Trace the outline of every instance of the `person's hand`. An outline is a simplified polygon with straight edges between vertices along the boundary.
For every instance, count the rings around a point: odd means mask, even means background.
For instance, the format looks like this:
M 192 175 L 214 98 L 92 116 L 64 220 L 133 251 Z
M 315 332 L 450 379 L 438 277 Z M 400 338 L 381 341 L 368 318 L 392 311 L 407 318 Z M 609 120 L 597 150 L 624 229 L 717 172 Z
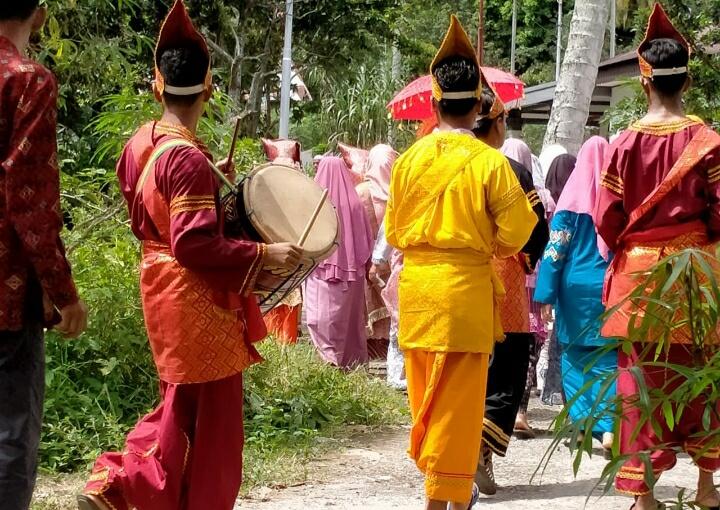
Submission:
M 547 304 L 543 304 L 541 308 L 541 318 L 544 323 L 549 323 L 553 321 L 553 309 L 552 305 Z
M 269 267 L 275 267 L 293 271 L 299 266 L 303 253 L 302 249 L 294 244 L 290 243 L 275 243 L 266 246 L 266 251 L 264 260 L 264 264 Z
M 384 281 L 386 281 L 389 279 L 391 272 L 391 268 L 388 262 L 384 262 L 373 265 L 375 269 L 377 276 Z
M 61 318 L 61 322 L 54 328 L 66 338 L 73 339 L 81 335 L 87 329 L 88 310 L 84 302 L 80 300 L 59 310 Z
M 219 161 L 216 166 L 220 170 L 232 181 L 234 182 L 236 177 L 235 168 L 234 162 L 229 161 L 228 158 L 226 158 Z
M 368 274 L 368 281 L 373 285 L 377 287 L 382 289 L 385 285 L 384 280 L 379 276 L 376 265 L 372 264 L 369 269 Z

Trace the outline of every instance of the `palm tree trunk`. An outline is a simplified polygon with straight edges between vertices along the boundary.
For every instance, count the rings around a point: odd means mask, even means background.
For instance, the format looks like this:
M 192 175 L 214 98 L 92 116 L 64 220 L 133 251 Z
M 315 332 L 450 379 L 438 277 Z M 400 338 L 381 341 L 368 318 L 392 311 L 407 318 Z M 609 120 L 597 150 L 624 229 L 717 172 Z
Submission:
M 557 143 L 563 145 L 571 154 L 577 154 L 584 138 L 584 130 L 588 117 L 602 52 L 609 11 L 609 0 L 576 0 L 568 39 L 568 43 L 559 79 L 557 83 L 552 109 L 544 142 L 545 146 Z

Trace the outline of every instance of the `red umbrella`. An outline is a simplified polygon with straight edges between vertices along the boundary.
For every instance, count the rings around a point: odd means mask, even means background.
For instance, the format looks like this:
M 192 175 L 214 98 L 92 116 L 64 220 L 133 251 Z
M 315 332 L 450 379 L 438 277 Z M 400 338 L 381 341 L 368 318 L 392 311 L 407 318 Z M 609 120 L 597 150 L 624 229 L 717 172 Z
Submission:
M 432 83 L 430 74 L 417 79 L 404 88 L 387 106 L 395 120 L 426 120 L 432 116 Z M 524 83 L 516 77 L 509 73 L 495 68 L 483 67 L 483 73 L 507 107 L 524 97 Z

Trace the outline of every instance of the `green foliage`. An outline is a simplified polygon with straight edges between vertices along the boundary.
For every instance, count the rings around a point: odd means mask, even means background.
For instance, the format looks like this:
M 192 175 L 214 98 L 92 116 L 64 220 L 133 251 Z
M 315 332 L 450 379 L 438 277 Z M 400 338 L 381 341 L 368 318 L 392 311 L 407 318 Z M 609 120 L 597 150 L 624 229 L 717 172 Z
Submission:
M 115 186 L 109 184 L 115 179 L 112 170 L 89 169 L 72 175 L 64 175 L 64 208 L 70 212 L 74 225 L 66 240 L 78 287 L 90 310 L 90 326 L 87 333 L 76 341 L 66 341 L 51 333 L 47 343 L 47 393 L 41 459 L 43 469 L 52 472 L 84 471 L 101 451 L 122 449 L 125 434 L 138 418 L 154 407 L 157 401 L 157 377 L 146 338 L 139 296 L 139 248 L 127 224 L 124 204 Z M 385 425 L 402 422 L 405 416 L 403 397 L 361 371 L 346 374 L 321 362 L 310 345 L 302 344 L 292 348 L 279 347 L 269 339 L 261 348 L 267 362 L 248 370 L 246 377 L 246 418 L 251 480 L 266 476 L 273 459 L 294 457 L 309 451 L 318 435 L 331 433 L 333 428 L 344 424 Z M 238 143 L 238 153 L 243 158 L 257 158 L 257 143 L 245 140 Z
M 392 125 L 385 105 L 392 98 L 398 87 L 391 77 L 390 69 L 387 65 L 371 68 L 362 66 L 354 73 L 342 78 L 334 78 L 319 70 L 314 70 L 308 74 L 309 83 L 322 83 L 327 91 L 312 105 L 306 107 L 302 120 L 293 129 L 293 136 L 297 137 L 305 147 L 314 148 L 316 153 L 322 153 L 329 148 L 334 148 L 337 142 L 343 142 L 358 146 L 367 147 L 380 143 L 387 143 Z
M 250 369 L 247 373 L 245 392 L 246 408 L 246 435 L 248 445 L 269 449 L 273 449 L 309 437 L 314 437 L 323 430 L 342 425 L 363 425 L 378 426 L 402 423 L 405 417 L 404 395 L 388 388 L 384 381 L 370 377 L 363 369 L 348 373 L 331 367 L 319 359 L 312 345 L 304 343 L 293 346 L 281 346 L 274 342 L 265 342 L 260 350 L 267 361 Z
M 573 470 L 578 473 L 584 455 L 592 455 L 592 438 L 589 433 L 578 443 L 582 430 L 593 430 L 601 417 L 609 415 L 619 424 L 623 418 L 622 406 L 635 408 L 641 417 L 632 433 L 630 441 L 637 437 L 643 427 L 651 427 L 659 437 L 663 426 L 673 431 L 692 403 L 701 405 L 702 422 L 692 435 L 693 441 L 704 445 L 700 454 L 720 446 L 720 431 L 711 424 L 718 419 L 717 403 L 720 399 L 720 390 L 716 382 L 720 379 L 720 361 L 718 321 L 720 317 L 720 284 L 718 280 L 718 253 L 710 253 L 697 249 L 686 249 L 668 256 L 638 276 L 638 285 L 625 301 L 608 310 L 604 319 L 616 313 L 624 304 L 631 303 L 634 311 L 629 316 L 628 337 L 616 339 L 598 352 L 597 359 L 613 349 L 630 354 L 635 346 L 643 345 L 637 361 L 629 370 L 639 390 L 629 401 L 611 394 L 612 385 L 616 383 L 620 371 L 604 375 L 588 382 L 568 404 L 556 419 L 554 425 L 554 438 L 537 470 L 543 470 L 561 442 L 567 437 L 573 457 Z M 619 455 L 619 437 L 616 433 L 613 456 L 596 484 L 604 486 L 604 494 L 612 492 L 614 478 L 630 455 Z M 570 422 L 568 409 L 599 381 L 601 389 L 585 420 L 575 423 Z M 665 356 L 681 331 L 690 338 L 690 343 L 684 345 L 688 350 L 690 363 L 682 365 L 674 364 Z M 663 387 L 647 387 L 644 370 L 663 371 L 667 379 Z M 690 496 L 681 490 L 676 501 L 669 501 L 676 509 L 693 508 Z M 637 455 L 648 466 L 652 452 L 665 448 L 662 443 Z M 654 485 L 652 469 L 648 469 L 645 481 L 648 485 Z M 592 360 L 586 370 L 592 366 Z

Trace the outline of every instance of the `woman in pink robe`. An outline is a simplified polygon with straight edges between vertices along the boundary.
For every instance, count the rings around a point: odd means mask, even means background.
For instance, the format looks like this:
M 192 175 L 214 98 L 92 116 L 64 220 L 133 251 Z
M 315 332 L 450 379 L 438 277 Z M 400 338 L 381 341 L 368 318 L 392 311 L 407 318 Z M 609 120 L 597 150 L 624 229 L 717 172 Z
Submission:
M 342 159 L 334 157 L 326 157 L 321 161 L 315 181 L 329 192 L 329 199 L 335 207 L 339 218 L 341 235 L 337 251 L 317 268 L 304 284 L 307 324 L 311 338 L 319 353 L 324 360 L 339 367 L 351 368 L 368 362 L 367 337 L 365 319 L 365 291 L 367 268 L 372 250 L 374 233 L 370 229 L 369 223 L 354 187 L 352 175 Z

